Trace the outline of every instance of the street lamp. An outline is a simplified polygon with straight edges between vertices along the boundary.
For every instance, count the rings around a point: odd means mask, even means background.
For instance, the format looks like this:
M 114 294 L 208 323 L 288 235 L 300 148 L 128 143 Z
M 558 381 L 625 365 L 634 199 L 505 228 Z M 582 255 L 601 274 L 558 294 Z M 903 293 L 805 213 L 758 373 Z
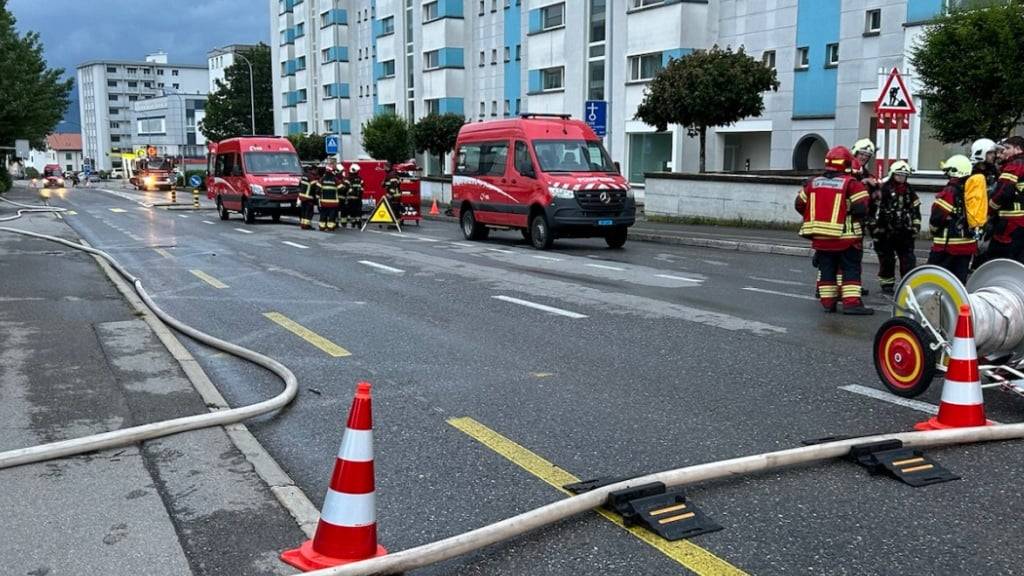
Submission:
M 250 60 L 238 51 L 233 51 L 234 56 L 240 58 L 248 65 L 249 71 L 250 94 L 251 114 L 251 135 L 256 136 L 255 125 L 255 116 L 254 93 L 253 68 Z M 226 51 L 227 47 L 220 49 Z

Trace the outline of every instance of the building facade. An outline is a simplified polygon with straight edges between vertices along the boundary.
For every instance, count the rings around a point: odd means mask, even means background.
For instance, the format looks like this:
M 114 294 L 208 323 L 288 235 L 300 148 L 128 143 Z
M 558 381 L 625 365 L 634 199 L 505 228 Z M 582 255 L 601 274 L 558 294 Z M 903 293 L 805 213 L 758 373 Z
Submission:
M 661 133 L 633 118 L 649 82 L 670 60 L 713 45 L 739 47 L 777 71 L 781 87 L 766 95 L 763 115 L 708 132 L 708 170 L 794 170 L 820 167 L 828 147 L 880 135 L 872 107 L 888 69 L 899 67 L 914 93 L 916 86 L 908 55 L 927 22 L 945 9 L 948 0 L 501 0 L 270 0 L 275 94 L 275 124 L 278 134 L 309 132 L 341 134 L 343 157 L 362 156 L 360 125 L 375 114 L 391 111 L 413 121 L 431 112 L 463 114 L 469 121 L 482 121 L 531 112 L 557 112 L 582 117 L 587 100 L 606 100 L 610 111 L 605 145 L 633 184 L 642 185 L 645 171 L 696 171 L 699 143 L 678 126 Z M 922 169 L 930 169 L 948 151 L 929 137 L 926 109 L 901 135 L 902 155 Z
M 31 150 L 25 166 L 29 166 L 42 173 L 46 165 L 55 164 L 59 165 L 64 172 L 80 172 L 83 167 L 82 137 L 77 133 L 54 133 L 46 136 L 46 150 Z
M 84 157 L 93 160 L 95 170 L 108 170 L 121 161 L 115 152 L 131 152 L 136 146 L 133 137 L 132 107 L 135 102 L 158 96 L 167 92 L 190 94 L 207 94 L 209 84 L 207 67 L 202 65 L 169 64 L 165 52 L 147 55 L 145 61 L 89 61 L 77 66 L 77 76 Z
M 208 52 L 208 61 L 209 83 L 208 93 L 211 94 L 217 92 L 217 81 L 224 82 L 226 69 L 232 66 L 237 61 L 242 60 L 234 55 L 240 51 L 244 52 L 257 49 L 257 45 L 236 44 L 226 46 Z
M 198 129 L 199 122 L 205 117 L 206 94 L 191 95 L 187 94 L 170 93 L 166 95 L 133 102 L 130 114 L 131 136 L 134 147 L 138 150 L 145 150 L 150 146 L 156 147 L 158 155 L 189 158 L 206 158 L 206 139 Z

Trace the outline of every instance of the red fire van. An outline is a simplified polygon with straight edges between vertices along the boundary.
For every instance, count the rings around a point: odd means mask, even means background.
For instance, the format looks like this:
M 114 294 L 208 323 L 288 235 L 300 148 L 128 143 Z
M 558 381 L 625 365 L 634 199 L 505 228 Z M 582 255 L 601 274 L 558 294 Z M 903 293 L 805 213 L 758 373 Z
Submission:
M 207 197 L 215 200 L 221 220 L 228 220 L 232 211 L 241 213 L 245 223 L 252 224 L 257 216 L 268 215 L 277 223 L 282 214 L 297 214 L 297 202 L 302 171 L 298 156 L 289 140 L 282 137 L 259 136 L 234 138 L 208 144 Z

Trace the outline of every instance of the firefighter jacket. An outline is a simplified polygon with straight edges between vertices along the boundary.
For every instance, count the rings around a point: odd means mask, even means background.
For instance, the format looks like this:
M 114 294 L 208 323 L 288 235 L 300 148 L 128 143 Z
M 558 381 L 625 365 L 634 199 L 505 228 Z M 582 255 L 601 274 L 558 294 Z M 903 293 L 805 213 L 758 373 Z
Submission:
M 338 187 L 335 173 L 327 172 L 321 179 L 319 187 L 319 203 L 322 208 L 336 208 L 339 204 Z
M 338 195 L 339 201 L 347 201 L 350 190 L 350 184 L 347 178 L 343 176 L 339 175 L 336 178 L 336 185 L 338 189 Z
M 990 199 L 989 206 L 990 210 L 998 220 L 995 224 L 995 231 L 994 240 L 1003 243 L 1009 243 L 1011 234 L 1019 228 L 1024 228 L 1024 155 L 1017 155 L 1007 160 L 1003 165 L 1002 170 Z
M 863 184 L 850 174 L 827 171 L 821 176 L 808 180 L 801 189 L 795 201 L 795 208 L 803 217 L 804 221 L 800 230 L 800 235 L 812 239 L 812 247 L 817 250 L 828 251 L 843 251 L 852 247 L 858 248 L 862 246 L 863 231 L 862 220 L 868 215 L 869 203 L 869 195 Z
M 947 184 L 937 196 L 932 207 L 930 225 L 933 241 L 932 251 L 945 253 L 953 255 L 974 255 L 977 251 L 977 244 L 974 232 L 968 224 L 964 195 L 964 182 L 957 178 L 951 178 Z
M 317 180 L 306 175 L 304 175 L 300 181 L 299 199 L 302 204 L 316 203 L 317 184 Z
M 891 238 L 917 234 L 920 230 L 921 224 L 920 199 L 908 183 L 898 183 L 890 178 L 881 187 L 876 204 L 874 213 L 872 235 L 877 238 L 881 237 Z

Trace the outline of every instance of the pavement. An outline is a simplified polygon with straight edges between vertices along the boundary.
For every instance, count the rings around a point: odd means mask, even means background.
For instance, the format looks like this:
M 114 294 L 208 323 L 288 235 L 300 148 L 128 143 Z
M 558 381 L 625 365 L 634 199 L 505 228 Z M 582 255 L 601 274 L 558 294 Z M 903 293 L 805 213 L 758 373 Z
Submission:
M 602 240 L 558 240 L 553 251 L 534 251 L 515 233 L 496 232 L 488 242 L 466 242 L 452 222 L 427 221 L 399 232 L 374 228 L 330 234 L 299 230 L 292 219 L 244 225 L 237 214 L 224 223 L 211 212 L 170 211 L 145 205 L 148 197 L 127 190 L 75 190 L 52 201 L 73 211 L 64 220 L 80 237 L 111 252 L 139 277 L 160 305 L 186 322 L 279 359 L 297 372 L 301 394 L 287 410 L 247 423 L 253 434 L 312 503 L 323 502 L 355 383 L 373 382 L 378 526 L 381 544 L 396 551 L 457 534 L 564 497 L 554 486 L 571 477 L 629 476 L 800 445 L 806 438 L 907 430 L 935 409 L 941 390 L 937 384 L 914 403 L 888 396 L 881 389 L 871 361 L 872 339 L 890 304 L 874 290 L 867 303 L 881 312 L 870 319 L 822 314 L 812 295 L 813 269 L 806 257 L 654 242 L 629 242 L 623 250 L 608 250 Z M 670 545 L 625 531 L 600 514 L 586 514 L 415 574 L 586 575 L 773 573 L 823 574 L 1018 574 L 1024 543 L 1018 537 L 1024 504 L 1018 497 L 1020 441 L 930 451 L 937 460 L 964 479 L 917 490 L 841 461 L 693 486 L 689 498 L 726 529 Z M 280 384 L 269 373 L 184 339 L 184 344 L 233 406 L 253 402 L 278 392 Z M 986 391 L 988 417 L 1003 422 L 1021 422 L 1022 399 Z M 307 329 L 300 336 L 274 321 L 279 314 Z

